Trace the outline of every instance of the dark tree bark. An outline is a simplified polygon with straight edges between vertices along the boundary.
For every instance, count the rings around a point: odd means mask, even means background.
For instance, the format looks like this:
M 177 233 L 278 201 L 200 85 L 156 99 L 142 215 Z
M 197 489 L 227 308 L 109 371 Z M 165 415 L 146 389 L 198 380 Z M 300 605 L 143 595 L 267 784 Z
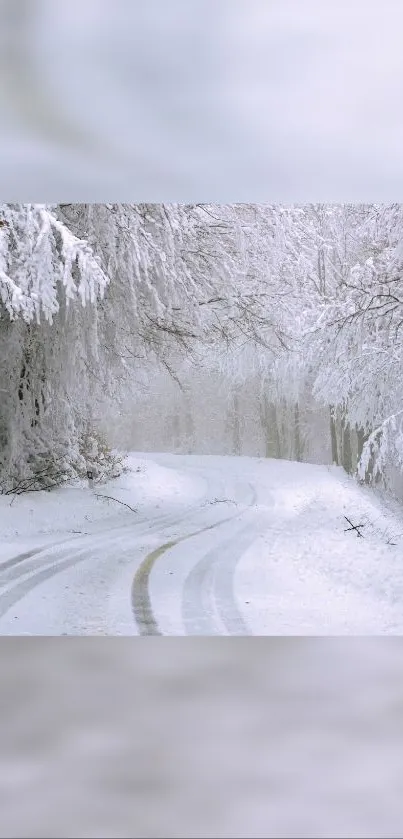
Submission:
M 295 458 L 298 462 L 302 462 L 302 445 L 300 429 L 300 423 L 299 406 L 297 401 L 294 407 L 294 419 L 295 441 Z
M 343 467 L 348 474 L 352 474 L 353 470 L 352 461 L 351 438 L 350 433 L 350 426 L 348 422 L 347 423 L 343 415 L 342 422 L 342 463 Z
M 277 409 L 275 403 L 269 402 L 267 396 L 263 395 L 260 399 L 259 405 L 261 425 L 264 433 L 265 451 L 265 457 L 270 458 L 272 457 L 277 458 L 281 458 L 281 446 L 280 433 L 278 425 Z
M 337 436 L 336 419 L 334 406 L 330 406 L 330 431 L 331 441 L 332 461 L 333 465 L 339 465 L 339 461 L 337 441 Z

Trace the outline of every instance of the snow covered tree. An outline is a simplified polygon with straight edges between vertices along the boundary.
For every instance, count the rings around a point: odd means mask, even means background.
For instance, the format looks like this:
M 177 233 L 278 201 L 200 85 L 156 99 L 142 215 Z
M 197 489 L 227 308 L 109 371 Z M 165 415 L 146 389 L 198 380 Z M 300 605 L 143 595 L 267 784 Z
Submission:
M 93 332 L 96 302 L 104 293 L 109 280 L 86 240 L 77 238 L 58 218 L 57 208 L 43 205 L 0 205 L 0 377 L 2 397 L 0 410 L 1 436 L 0 467 L 4 488 L 23 479 L 35 483 L 35 477 L 44 476 L 44 485 L 49 486 L 71 473 L 71 463 L 80 461 L 75 418 L 85 413 L 91 398 L 91 384 L 83 376 L 82 349 L 85 342 L 87 355 L 96 348 Z
M 317 358 L 315 392 L 321 400 L 333 406 L 334 428 L 333 448 L 336 449 L 336 425 L 341 436 L 338 457 L 346 468 L 354 469 L 350 452 L 353 441 L 356 449 L 360 476 L 371 481 L 382 475 L 385 480 L 389 468 L 401 464 L 400 439 L 401 348 L 402 304 L 402 236 L 403 208 L 399 205 L 343 207 L 343 222 L 334 243 L 338 259 L 331 292 L 318 308 L 315 325 L 309 338 L 311 354 Z M 392 434 L 393 423 L 397 426 Z
M 102 416 L 116 418 L 162 368 L 176 384 L 172 388 L 172 447 L 201 446 L 195 405 L 204 412 L 191 385 L 196 369 L 211 377 L 211 391 L 226 416 L 219 431 L 224 449 L 240 452 L 252 445 L 272 456 L 332 460 L 368 480 L 403 472 L 403 420 L 401 400 L 401 334 L 403 322 L 402 249 L 403 211 L 401 205 L 316 205 L 294 206 L 238 204 L 81 204 L 39 205 L 0 205 L 0 474 L 3 488 L 47 474 L 46 486 L 72 474 L 82 474 L 91 452 L 105 448 L 95 437 Z
M 267 335 L 274 336 L 260 284 L 261 278 L 253 264 L 257 233 L 250 228 L 250 206 L 162 205 L 65 204 L 61 205 L 2 205 L 0 211 L 0 343 L 2 402 L 0 424 L 2 486 L 46 472 L 48 482 L 50 461 L 55 479 L 84 468 L 79 439 L 88 439 L 89 429 L 96 424 L 100 404 L 120 400 L 129 388 L 135 388 L 138 376 L 158 360 L 174 377 L 179 358 L 193 358 L 205 348 L 241 346 L 247 340 L 261 341 L 267 347 Z

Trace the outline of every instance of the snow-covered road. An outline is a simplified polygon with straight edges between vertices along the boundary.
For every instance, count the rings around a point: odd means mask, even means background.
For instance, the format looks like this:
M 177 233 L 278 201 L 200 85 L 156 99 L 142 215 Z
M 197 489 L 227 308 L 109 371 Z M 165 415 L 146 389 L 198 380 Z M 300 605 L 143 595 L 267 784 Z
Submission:
M 136 513 L 113 501 L 102 499 L 86 488 L 64 488 L 53 493 L 18 497 L 10 507 L 10 499 L 0 498 L 0 531 L 3 537 L 0 558 L 0 634 L 7 635 L 222 635 L 403 634 L 403 595 L 402 518 L 399 511 L 359 487 L 338 469 L 281 461 L 248 458 L 132 454 L 129 473 L 97 490 L 137 509 Z M 344 515 L 364 524 L 362 540 L 349 530 Z

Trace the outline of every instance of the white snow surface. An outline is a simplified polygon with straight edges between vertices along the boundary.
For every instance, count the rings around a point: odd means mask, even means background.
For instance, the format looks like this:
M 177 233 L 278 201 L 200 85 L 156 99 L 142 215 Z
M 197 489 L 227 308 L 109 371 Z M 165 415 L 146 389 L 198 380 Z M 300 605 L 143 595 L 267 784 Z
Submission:
M 84 486 L 0 498 L 0 635 L 342 635 L 403 634 L 403 514 L 398 505 L 359 485 L 338 468 L 256 458 L 132 453 L 128 459 L 129 471 L 117 479 L 92 490 Z M 349 528 L 345 515 L 355 524 L 363 524 L 361 539 Z M 117 500 L 101 499 L 100 494 Z

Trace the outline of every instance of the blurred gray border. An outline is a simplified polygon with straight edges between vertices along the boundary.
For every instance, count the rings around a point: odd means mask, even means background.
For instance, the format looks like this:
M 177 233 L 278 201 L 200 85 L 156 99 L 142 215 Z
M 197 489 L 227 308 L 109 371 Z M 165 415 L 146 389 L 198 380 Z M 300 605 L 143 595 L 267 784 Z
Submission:
M 0 638 L 1 689 L 0 760 L 0 836 L 235 837 L 401 837 L 403 828 L 400 780 L 402 776 L 401 713 L 403 702 L 403 638 L 146 638 Z
M 168 0 L 95 0 L 58 0 L 0 0 L 0 188 L 3 201 L 77 202 L 100 201 L 196 201 L 214 202 L 395 201 L 403 192 L 403 112 L 399 107 L 403 78 L 403 58 L 400 36 L 403 26 L 402 1 L 292 0 Z

